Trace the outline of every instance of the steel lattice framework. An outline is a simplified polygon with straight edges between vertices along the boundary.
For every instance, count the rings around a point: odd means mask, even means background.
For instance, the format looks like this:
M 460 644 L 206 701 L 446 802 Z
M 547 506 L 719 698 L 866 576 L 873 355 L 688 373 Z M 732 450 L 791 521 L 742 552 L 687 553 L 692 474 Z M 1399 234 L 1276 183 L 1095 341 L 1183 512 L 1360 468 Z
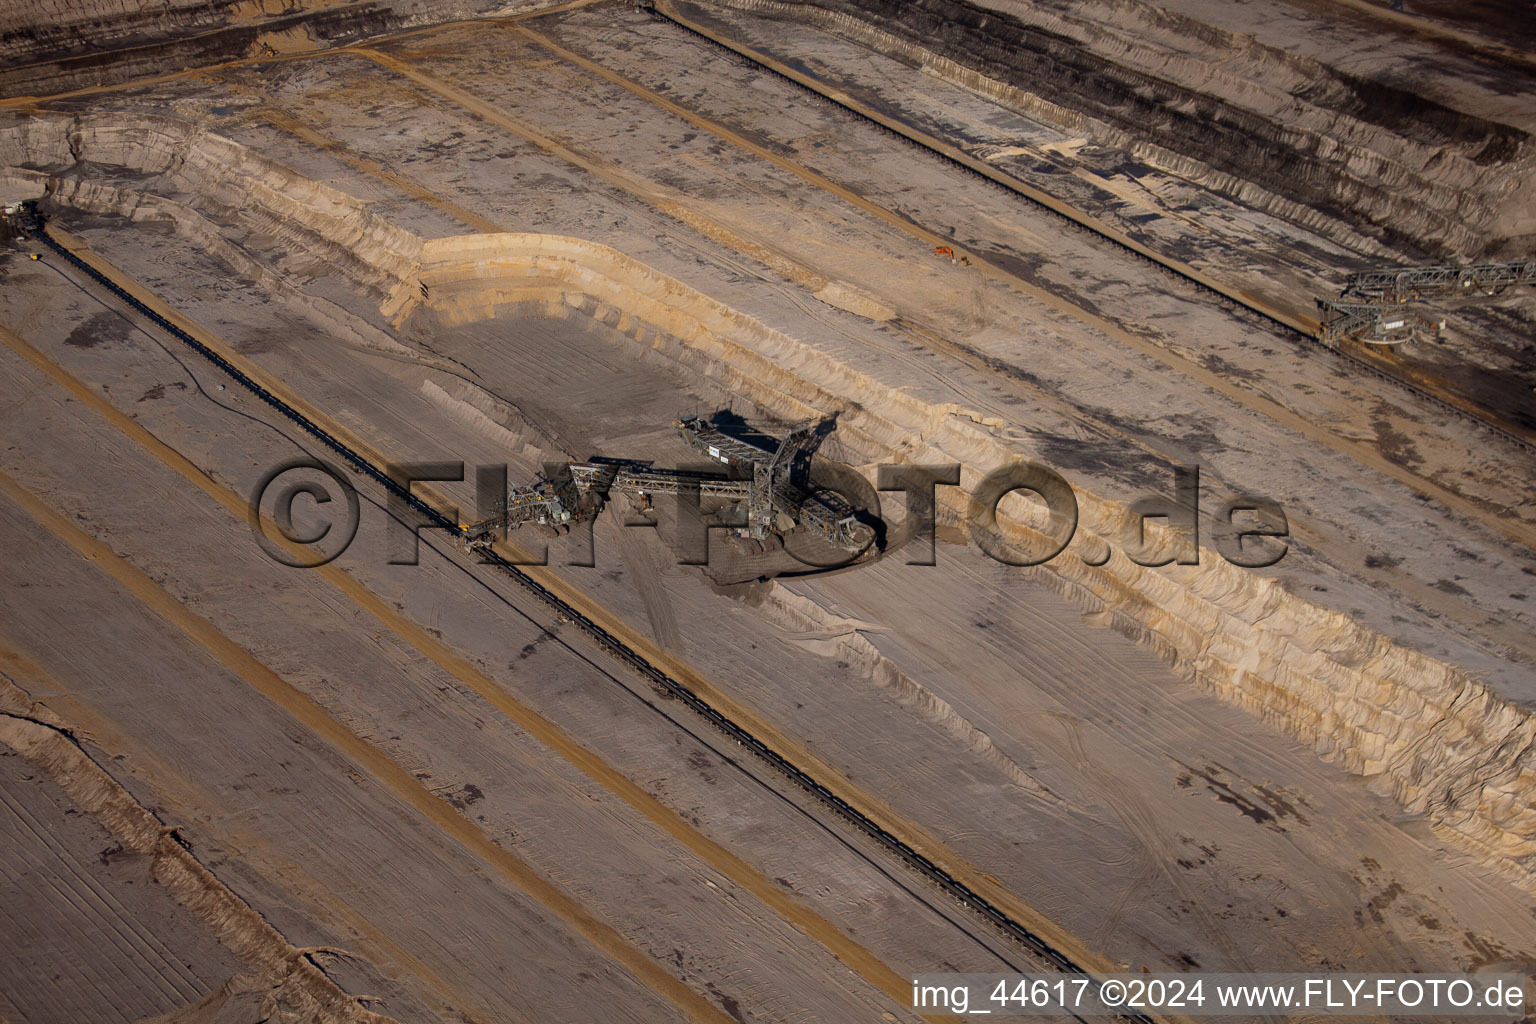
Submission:
M 1396 344 L 1410 339 L 1415 329 L 1435 327 L 1433 323 L 1416 314 L 1396 306 L 1354 301 L 1318 299 L 1316 304 L 1322 309 L 1343 315 L 1320 325 L 1319 336 L 1324 341 L 1337 342 L 1351 337 L 1372 344 Z
M 489 518 L 462 529 L 467 547 L 487 547 L 508 530 L 531 524 L 562 527 L 595 519 L 613 493 L 626 494 L 647 505 L 655 494 L 686 494 L 730 503 L 721 513 L 724 522 L 742 535 L 759 540 L 801 526 L 845 550 L 861 553 L 875 536 L 871 528 L 858 520 L 856 508 L 834 492 L 809 485 L 808 470 L 812 453 L 831 422 L 812 420 L 795 426 L 781 439 L 738 424 L 691 416 L 674 423 L 689 445 L 728 468 L 725 474 L 656 468 L 647 461 L 605 458 L 570 464 L 566 475 L 508 489 L 505 503 Z
M 1518 261 L 1460 266 L 1449 265 L 1424 268 L 1358 273 L 1349 276 L 1341 298 L 1357 296 L 1364 302 L 1403 302 L 1430 297 L 1451 297 L 1474 294 L 1493 295 L 1511 285 L 1536 282 L 1536 257 Z
M 1338 299 L 1316 299 L 1319 309 L 1341 315 L 1320 325 L 1318 335 L 1323 342 L 1334 343 L 1351 338 L 1371 344 L 1388 345 L 1409 341 L 1420 331 L 1439 332 L 1445 321 L 1434 321 L 1404 307 L 1408 303 L 1436 299 L 1496 295 L 1512 285 L 1536 283 L 1536 256 L 1522 260 L 1472 265 L 1449 265 L 1356 273 L 1349 275 Z

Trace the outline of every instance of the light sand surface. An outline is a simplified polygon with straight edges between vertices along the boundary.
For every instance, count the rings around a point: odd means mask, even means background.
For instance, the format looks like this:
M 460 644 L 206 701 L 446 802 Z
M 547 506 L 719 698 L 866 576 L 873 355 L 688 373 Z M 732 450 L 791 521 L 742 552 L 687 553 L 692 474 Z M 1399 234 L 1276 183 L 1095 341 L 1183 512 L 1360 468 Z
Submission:
M 678 414 L 727 410 L 776 429 L 811 414 L 838 417 L 817 472 L 904 462 L 959 462 L 965 487 L 1010 458 L 1051 464 L 1078 490 L 1083 532 L 1061 559 L 1032 570 L 998 564 L 965 538 L 961 492 L 943 492 L 936 565 L 909 565 L 911 524 L 885 494 L 891 548 L 849 570 L 768 580 L 790 560 L 717 535 L 710 566 L 682 565 L 678 516 L 641 528 L 618 502 L 594 526 L 590 567 L 579 535 L 515 534 L 519 550 L 550 549 L 538 580 L 1083 966 L 1168 971 L 1525 969 L 1532 961 L 1532 675 L 1530 454 L 1382 378 L 1361 374 L 1047 213 L 623 5 L 596 2 L 529 21 L 449 24 L 339 52 L 219 67 L 55 101 L 0 127 L 6 187 L 49 192 L 58 238 L 375 462 L 464 461 L 469 477 L 417 490 L 472 517 L 474 466 L 505 464 L 515 484 L 550 464 L 602 454 L 680 466 L 697 459 L 671 428 Z M 529 592 L 427 529 L 418 565 L 396 565 L 385 493 L 362 475 L 359 536 L 336 563 L 311 571 L 276 565 L 253 540 L 244 506 L 258 479 L 286 458 L 335 455 L 50 252 L 23 241 L 1 251 L 0 663 L 19 707 L 73 729 L 82 755 L 186 842 L 198 865 L 259 917 L 341 996 L 329 1012 L 410 1020 L 909 1020 L 907 974 L 1045 967 L 676 701 L 667 700 Z M 1090 221 L 1296 317 L 1338 274 L 1395 252 L 1342 213 L 1309 215 L 1137 155 L 839 31 L 747 2 L 688 12 L 1067 204 Z M 214 998 L 265 999 L 228 937 L 171 894 L 145 891 L 142 855 L 115 858 L 102 825 L 11 755 L 0 759 L 15 879 L 17 920 L 40 919 L 3 1018 L 39 1019 L 35 1007 L 135 1021 Z M 1126 558 L 1127 503 L 1170 488 L 1170 465 L 1200 464 L 1204 509 L 1243 491 L 1273 495 L 1291 517 L 1292 549 L 1272 570 L 1227 566 L 1203 538 L 1202 565 L 1147 570 Z M 1504 401 L 1492 380 L 1519 382 L 1528 299 L 1452 312 L 1467 352 L 1406 353 L 1397 369 L 1475 403 Z M 84 985 L 37 969 L 55 957 L 109 962 Z M 1015 541 L 1039 522 L 1023 503 L 1004 506 Z M 933 256 L 953 244 L 969 266 Z

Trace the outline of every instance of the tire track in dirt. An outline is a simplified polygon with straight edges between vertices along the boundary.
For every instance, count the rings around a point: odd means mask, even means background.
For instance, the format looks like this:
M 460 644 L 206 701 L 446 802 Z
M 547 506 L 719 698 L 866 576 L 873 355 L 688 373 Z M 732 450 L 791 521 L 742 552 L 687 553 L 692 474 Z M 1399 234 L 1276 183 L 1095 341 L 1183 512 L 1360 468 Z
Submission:
M 1065 713 L 1045 712 L 1038 716 L 1040 720 L 1057 724 L 1065 735 L 1052 738 L 1047 730 L 1038 730 L 1035 735 L 1085 777 L 1093 781 L 1096 796 L 1107 805 L 1141 849 L 1137 869 L 1113 912 L 1101 927 L 1101 934 L 1108 935 L 1110 929 L 1117 927 L 1119 917 L 1143 887 L 1160 874 L 1187 910 L 1194 915 L 1208 941 L 1226 957 L 1233 969 L 1252 973 L 1254 965 L 1232 935 L 1215 920 L 1205 902 L 1189 883 L 1172 868 L 1177 857 L 1145 799 L 1121 778 L 1103 769 L 1086 753 L 1075 717 Z
M 904 1005 L 911 995 L 907 981 L 820 915 L 797 901 L 735 854 L 701 834 L 676 813 L 546 719 L 516 699 L 479 670 L 333 564 L 313 570 L 402 639 L 459 680 L 543 744 L 638 811 L 706 863 L 716 868 L 876 987 Z M 208 478 L 186 459 L 86 387 L 29 343 L 1 327 L 1 340 L 171 468 L 203 490 L 243 522 L 247 514 L 246 499 Z M 287 390 L 181 316 L 175 320 L 196 331 L 202 341 L 218 347 L 226 358 L 240 361 L 242 369 L 371 458 L 377 458 L 369 447 L 289 394 Z M 79 253 L 167 315 L 174 312 L 93 254 Z M 584 601 L 583 614 L 603 615 Z
M 630 575 L 635 588 L 643 603 L 657 647 L 681 654 L 685 651 L 674 612 L 660 578 L 662 566 L 652 550 L 632 529 L 620 529 L 618 533 L 618 544 L 626 562 L 631 568 Z
M 731 1024 L 731 1017 L 667 972 L 628 940 L 523 860 L 491 841 L 481 830 L 380 750 L 343 726 L 311 698 L 285 681 L 209 622 L 191 611 L 137 568 L 42 501 L 7 474 L 0 472 L 0 492 L 166 621 L 181 630 L 231 672 L 360 769 L 517 888 L 528 894 L 572 930 L 699 1024 Z
M 314 959 L 321 949 L 296 947 L 192 855 L 188 844 L 99 765 L 56 714 L 35 702 L 8 678 L 0 679 L 0 740 L 33 768 L 52 780 L 79 812 L 83 812 L 115 840 L 115 848 L 128 856 L 141 858 L 151 884 L 157 886 L 247 969 L 219 985 L 220 970 L 201 984 L 198 991 L 218 990 L 198 1006 L 216 1005 L 232 993 L 268 991 L 280 1003 L 274 1009 L 287 1020 L 294 1010 L 317 1024 L 398 1024 L 364 1006 L 372 997 L 349 994 L 334 983 Z M 117 1002 L 118 1019 L 141 1019 L 139 1015 Z M 73 959 L 66 965 L 74 971 L 89 972 L 91 965 Z M 180 1021 L 190 1005 L 172 1013 Z M 10 1006 L 0 987 L 0 1006 Z M 66 1019 L 55 1013 L 47 1020 Z
M 0 676 L 8 677 L 17 691 L 26 695 L 22 680 L 44 695 L 38 702 L 54 710 L 82 742 L 89 742 L 111 758 L 121 755 L 131 759 L 134 775 L 148 784 L 162 806 L 198 820 L 198 830 L 236 851 L 243 862 L 271 880 L 306 913 L 338 925 L 357 939 L 367 960 L 394 974 L 410 973 L 431 989 L 436 1012 L 477 1024 L 511 1013 L 505 1006 L 493 1013 L 487 1006 L 466 1004 L 461 994 L 428 966 L 395 942 L 301 866 L 277 854 L 265 839 L 232 822 L 221 800 L 166 762 L 155 749 L 133 736 L 41 666 L 12 639 L 0 634 Z
M 153 991 L 170 1006 L 195 1002 L 202 994 L 200 982 L 154 933 L 134 918 L 106 887 L 81 869 L 78 850 L 64 846 L 50 828 L 0 787 L 0 836 L 6 839 L 8 865 L 35 893 L 43 885 L 54 895 L 42 897 L 51 904 L 49 926 L 67 925 L 93 937 L 102 946 L 111 946 L 110 962 L 81 965 L 104 1005 L 119 1001 L 124 993 L 113 981 L 128 985 L 136 996 Z M 22 926 L 30 932 L 41 923 L 33 919 Z M 65 984 L 86 981 L 81 975 L 73 975 Z M 31 939 L 44 939 L 42 934 L 32 934 Z
M 732 229 L 686 207 L 663 186 L 642 184 L 629 174 L 589 154 L 580 154 L 520 121 L 495 112 L 493 108 L 456 89 L 453 96 L 439 94 L 478 118 L 488 120 L 638 199 L 665 215 L 756 261 L 774 273 L 814 292 L 828 282 L 817 271 L 769 244 L 744 237 Z M 1121 427 L 1101 421 L 1026 378 L 1007 363 L 947 339 L 942 332 L 911 318 L 899 318 L 889 324 L 916 344 L 987 375 L 1002 375 L 1011 386 L 1097 432 L 1138 448 L 1171 465 L 1181 461 Z M 1476 502 L 1397 465 L 1370 449 L 1317 428 L 1315 433 L 1369 455 L 1358 461 L 1373 469 L 1514 541 L 1536 550 L 1536 530 L 1505 516 L 1491 515 Z M 1428 583 L 1389 566 L 1365 566 L 1354 569 L 1372 577 L 1372 585 L 1399 593 L 1430 615 L 1455 620 L 1466 611 L 1463 602 Z M 1296 537 L 1343 565 L 1359 560 L 1347 553 L 1354 539 L 1293 516 L 1291 526 Z M 1494 616 L 1488 614 L 1476 625 L 1501 644 L 1528 657 L 1536 657 L 1536 640 Z M 434 90 L 429 76 L 410 73 L 392 56 L 388 65 L 423 87 Z M 385 55 L 357 48 L 352 53 L 380 60 Z M 481 219 L 474 214 L 462 222 L 474 228 Z M 1070 307 L 1078 318 L 1092 315 Z M 977 281 L 981 280 L 985 269 L 977 266 Z M 1257 401 L 1284 408 L 1264 397 Z M 414 182 L 411 186 L 435 195 Z M 768 282 L 783 291 L 777 281 Z
M 52 101 L 136 90 L 148 86 L 199 77 L 214 69 L 264 65 L 290 61 L 299 61 L 322 57 L 337 50 L 320 47 L 316 49 L 249 57 L 185 68 L 178 71 L 146 75 L 108 84 L 82 87 L 42 96 L 32 95 L 0 97 L 0 108 L 11 107 L 25 108 Z M 569 0 L 567 2 L 513 14 L 442 22 L 379 35 L 368 41 L 374 43 L 391 41 L 449 28 L 467 26 L 481 27 L 501 23 L 515 23 L 521 20 L 538 18 L 596 3 L 601 0 Z M 64 59 L 90 60 L 98 63 L 125 50 L 120 49 L 96 52 L 82 57 Z M 5 69 L 9 72 L 24 70 L 31 65 L 21 65 Z M 40 63 L 58 64 L 57 58 Z M 145 49 L 141 46 L 126 49 Z
M 890 804 L 850 782 L 835 767 L 681 661 L 548 569 L 524 564 L 524 571 L 583 615 L 773 747 L 856 808 L 1090 972 L 1112 971 L 1110 962 L 960 855 L 925 827 L 901 815 Z M 386 460 L 372 447 L 173 308 L 69 234 L 52 228 L 54 238 L 135 298 L 219 354 L 264 387 L 367 458 L 382 465 Z M 116 409 L 14 333 L 0 327 L 0 339 L 141 445 L 244 520 L 247 513 L 245 499 L 216 484 L 187 459 Z M 448 670 L 473 687 L 478 672 L 411 621 L 403 618 L 349 575 L 330 565 L 316 570 L 410 644 Z M 739 878 L 721 868 L 724 873 L 782 913 L 804 915 L 819 931 L 810 936 L 826 946 L 838 934 L 835 926 L 795 903 L 753 871 Z M 909 984 L 861 947 L 842 936 L 844 955 L 828 946 L 845 964 L 865 964 L 866 979 L 904 1005 L 910 998 Z M 488 680 L 483 696 L 499 707 L 521 707 L 510 695 Z M 496 548 L 502 556 L 526 563 L 527 554 L 501 541 Z M 448 505 L 426 485 L 415 490 L 429 500 Z M 701 836 L 685 844 L 703 849 L 716 845 Z M 634 785 L 614 771 L 615 786 Z M 530 718 L 530 730 L 543 720 Z M 692 828 L 678 819 L 686 833 Z
M 264 106 L 257 114 L 268 123 L 314 147 L 332 155 L 358 170 L 386 183 L 481 233 L 493 233 L 505 230 L 487 219 L 364 156 L 348 146 L 319 133 L 285 111 L 272 106 Z M 218 84 L 234 91 L 252 92 L 226 79 Z
M 1272 399 L 1233 385 L 1225 377 L 1168 348 L 1139 337 L 1115 323 L 1034 284 L 977 253 L 971 253 L 972 263 L 983 275 L 1008 285 L 1051 309 L 1068 316 L 1145 357 L 1158 362 L 1231 401 L 1434 500 L 1525 547 L 1536 550 L 1536 527 L 1493 514 L 1474 499 L 1391 461 L 1371 447 L 1338 435 Z M 753 140 L 626 77 L 565 48 L 527 26 L 517 25 L 512 29 L 562 59 L 614 85 L 837 198 L 929 247 L 955 244 L 948 237 L 929 230 Z M 450 93 L 474 99 L 460 89 L 408 68 L 402 61 L 371 50 L 355 50 L 423 83 L 434 82 L 440 94 L 451 99 Z M 1213 290 L 1223 292 L 1217 284 L 1205 282 L 1195 270 L 1179 266 L 1179 272 L 1194 277 Z M 1053 209 L 1066 206 L 1048 197 L 1042 197 Z M 1108 234 L 1112 229 L 1096 226 L 1090 229 Z M 1074 220 L 1086 217 L 1071 210 Z

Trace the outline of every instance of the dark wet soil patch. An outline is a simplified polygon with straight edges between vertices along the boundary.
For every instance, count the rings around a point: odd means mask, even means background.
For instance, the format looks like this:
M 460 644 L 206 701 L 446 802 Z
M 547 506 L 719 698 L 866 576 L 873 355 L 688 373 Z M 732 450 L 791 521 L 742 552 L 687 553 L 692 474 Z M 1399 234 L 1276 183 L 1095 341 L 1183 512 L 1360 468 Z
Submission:
M 109 311 L 101 311 L 91 316 L 88 320 L 74 328 L 65 340 L 66 346 L 83 349 L 89 349 L 104 345 L 126 342 L 135 328 L 119 314 Z

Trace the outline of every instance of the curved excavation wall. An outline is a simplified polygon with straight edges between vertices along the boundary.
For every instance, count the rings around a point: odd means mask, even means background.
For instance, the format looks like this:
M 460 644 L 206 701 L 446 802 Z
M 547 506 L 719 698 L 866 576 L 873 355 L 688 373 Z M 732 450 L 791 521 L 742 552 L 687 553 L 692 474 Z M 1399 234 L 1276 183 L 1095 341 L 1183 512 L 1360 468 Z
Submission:
M 84 163 L 165 177 L 168 190 L 197 197 L 198 207 L 240 225 L 239 234 L 264 234 L 280 249 L 308 256 L 320 255 L 368 293 L 381 295 L 412 269 L 421 239 L 373 215 L 364 203 L 303 176 L 239 144 L 176 119 L 143 115 L 84 116 L 32 115 L 0 127 L 0 187 L 7 197 L 51 195 L 61 203 L 98 213 L 116 213 L 135 219 L 170 219 L 179 231 L 223 258 L 237 259 L 242 272 L 255 263 L 235 251 L 223 234 L 195 212 L 151 193 L 122 190 L 63 173 Z
M 222 140 L 199 141 L 159 124 L 117 133 L 67 121 L 0 131 L 0 177 L 66 201 L 89 200 L 95 208 L 134 217 L 156 208 L 197 246 L 220 236 L 204 213 L 264 226 L 303 257 L 329 259 L 398 324 L 424 304 L 446 323 L 480 320 L 535 302 L 554 315 L 593 315 L 627 337 L 787 419 L 838 413 L 840 438 L 867 462 L 960 462 L 965 493 L 987 472 L 1018 459 L 1018 449 L 997 439 L 990 428 L 1004 425 L 958 405 L 926 402 L 782 332 L 777 331 L 608 246 L 573 238 L 531 234 L 471 235 L 423 241 L 366 212 L 359 203 Z M 1068 551 L 1030 573 L 1121 631 L 1150 646 L 1186 676 L 1253 712 L 1348 769 L 1385 785 L 1402 804 L 1536 892 L 1536 720 L 1454 667 L 1412 651 L 1203 550 L 1199 566 L 1142 568 L 1116 549 L 1100 568 L 1084 564 L 1130 524 L 1128 507 L 1077 488 L 1081 525 Z M 75 158 L 178 177 L 208 210 L 70 183 L 56 174 Z M 1004 505 L 1003 529 L 1020 544 L 1038 538 L 1029 504 Z M 886 681 L 922 713 L 944 717 L 940 701 L 893 677 Z M 941 514 L 957 524 L 966 513 L 960 491 L 943 488 Z M 817 614 L 786 595 L 773 613 L 790 618 Z M 877 652 L 856 651 L 854 661 L 884 674 Z M 985 736 L 963 735 L 982 754 L 992 746 Z M 270 283 L 281 275 L 253 270 Z
M 1384 781 L 1398 800 L 1536 888 L 1536 720 L 1452 667 L 1396 645 L 1346 617 L 1297 598 L 1272 579 L 1261 578 L 1204 549 L 1198 566 L 1145 569 L 1116 548 L 1102 568 L 1083 563 L 1133 524 L 1127 506 L 1077 489 L 1081 527 L 1067 551 L 1032 573 L 1157 651 L 1188 676 L 1271 722 L 1352 771 Z M 838 412 L 840 435 L 869 461 L 960 462 L 966 492 L 988 472 L 1017 458 L 1016 451 L 995 439 L 981 415 L 959 407 L 934 405 L 902 393 L 602 244 L 546 235 L 504 234 L 436 239 L 423 244 L 416 278 L 403 282 L 385 310 L 400 319 L 423 299 L 448 323 L 485 319 L 510 306 L 534 302 L 582 311 L 789 419 Z M 1020 502 L 1003 525 L 1017 543 L 1039 547 L 1043 540 Z M 948 517 L 958 524 L 966 512 L 956 490 L 940 489 Z

